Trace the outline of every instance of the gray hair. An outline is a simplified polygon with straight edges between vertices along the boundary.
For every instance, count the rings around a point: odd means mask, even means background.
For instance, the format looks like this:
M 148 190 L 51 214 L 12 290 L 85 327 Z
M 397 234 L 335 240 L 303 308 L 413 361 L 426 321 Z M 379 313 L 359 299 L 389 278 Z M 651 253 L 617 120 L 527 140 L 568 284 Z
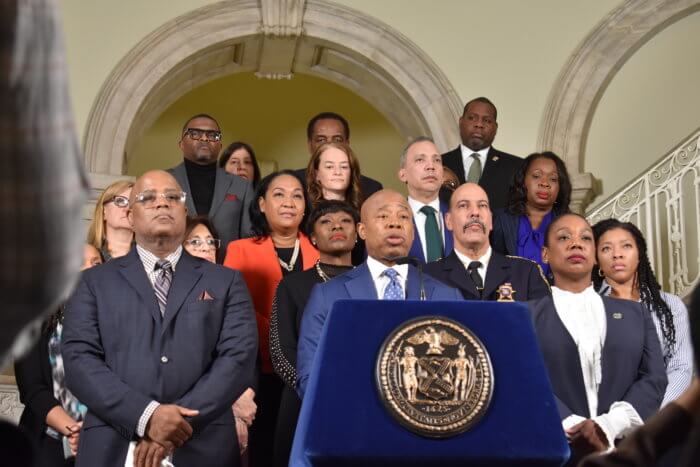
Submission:
M 422 142 L 429 142 L 435 144 L 434 140 L 428 136 L 419 136 L 410 140 L 408 144 L 404 148 L 400 156 L 400 168 L 404 168 L 406 163 L 407 155 L 409 149 L 415 144 Z

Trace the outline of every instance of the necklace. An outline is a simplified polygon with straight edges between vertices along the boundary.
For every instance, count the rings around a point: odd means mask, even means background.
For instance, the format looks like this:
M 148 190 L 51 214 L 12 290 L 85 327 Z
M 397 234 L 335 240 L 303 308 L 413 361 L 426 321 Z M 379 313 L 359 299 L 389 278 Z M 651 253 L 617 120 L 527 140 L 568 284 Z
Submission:
M 315 265 L 315 268 L 318 274 L 323 281 L 323 282 L 327 282 L 331 279 L 322 269 L 320 265 L 320 260 L 318 260 Z
M 293 253 L 289 263 L 287 263 L 278 257 L 279 264 L 286 270 L 289 272 L 293 271 L 296 261 L 297 261 L 300 247 L 300 242 L 298 237 L 295 242 Z

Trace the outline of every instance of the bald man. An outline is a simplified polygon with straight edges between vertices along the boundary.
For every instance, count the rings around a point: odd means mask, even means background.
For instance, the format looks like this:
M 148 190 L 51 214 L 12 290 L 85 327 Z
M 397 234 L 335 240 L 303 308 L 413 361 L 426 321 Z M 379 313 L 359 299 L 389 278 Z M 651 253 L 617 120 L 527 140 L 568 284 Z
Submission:
M 449 210 L 446 216 L 446 226 L 452 233 L 454 240 L 454 250 L 446 257 L 436 262 L 427 264 L 424 268 L 425 272 L 446 284 L 459 289 L 466 300 L 494 300 L 509 298 L 518 301 L 538 299 L 551 294 L 549 286 L 539 265 L 535 262 L 528 259 L 515 256 L 505 256 L 492 249 L 489 240 L 489 236 L 492 230 L 492 214 L 487 194 L 482 187 L 475 183 L 465 183 L 457 188 L 451 196 Z
M 298 385 L 298 393 L 303 398 L 313 359 L 326 318 L 337 299 L 420 300 L 420 282 L 417 269 L 406 264 L 397 264 L 393 259 L 407 255 L 413 241 L 413 232 L 412 211 L 405 197 L 395 191 L 385 189 L 377 192 L 367 199 L 361 208 L 361 221 L 358 225 L 358 233 L 365 242 L 368 255 L 367 260 L 356 268 L 328 282 L 315 286 L 303 315 L 300 332 L 297 361 Z M 424 282 L 426 300 L 460 300 L 461 296 L 457 290 L 450 288 L 426 276 Z
M 246 286 L 240 273 L 189 255 L 182 247 L 187 211 L 185 194 L 173 176 L 163 171 L 152 171 L 137 179 L 131 193 L 128 217 L 134 231 L 136 245 L 129 254 L 85 272 L 66 310 L 62 346 L 67 386 L 88 408 L 80 436 L 76 466 L 123 467 L 128 455 L 134 458 L 135 465 L 154 465 L 153 461 L 170 454 L 175 465 L 237 466 L 241 462 L 231 405 L 253 381 L 257 336 L 254 314 Z

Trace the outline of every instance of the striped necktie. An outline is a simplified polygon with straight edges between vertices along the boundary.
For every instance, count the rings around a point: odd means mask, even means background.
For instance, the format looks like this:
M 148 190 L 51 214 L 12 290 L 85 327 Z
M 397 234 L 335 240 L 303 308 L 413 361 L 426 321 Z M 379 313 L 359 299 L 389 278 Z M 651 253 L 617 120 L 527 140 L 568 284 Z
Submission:
M 167 260 L 160 259 L 156 264 L 154 269 L 157 273 L 154 285 L 155 294 L 157 299 L 161 314 L 161 316 L 164 316 L 167 303 L 167 298 L 172 279 L 173 272 L 171 263 Z

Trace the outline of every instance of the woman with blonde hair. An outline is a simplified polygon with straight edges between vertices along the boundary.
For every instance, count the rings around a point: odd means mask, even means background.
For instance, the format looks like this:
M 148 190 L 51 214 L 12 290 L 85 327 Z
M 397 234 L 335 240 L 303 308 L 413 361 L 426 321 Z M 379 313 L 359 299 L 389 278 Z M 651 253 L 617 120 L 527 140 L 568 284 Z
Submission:
M 134 182 L 127 180 L 119 180 L 109 185 L 98 198 L 95 207 L 93 218 L 88 231 L 87 243 L 92 245 L 99 250 L 104 262 L 111 260 L 110 259 L 126 255 L 131 248 L 133 240 L 133 232 L 127 217 L 129 198 Z

